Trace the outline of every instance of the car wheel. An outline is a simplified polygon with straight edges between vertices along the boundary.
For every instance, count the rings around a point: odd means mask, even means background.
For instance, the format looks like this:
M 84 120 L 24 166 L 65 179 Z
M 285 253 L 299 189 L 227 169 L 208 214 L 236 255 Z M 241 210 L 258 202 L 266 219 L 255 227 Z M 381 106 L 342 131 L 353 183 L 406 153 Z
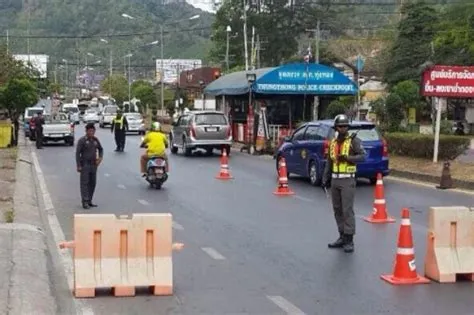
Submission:
M 322 181 L 321 176 L 319 176 L 318 169 L 317 165 L 316 165 L 315 161 L 310 161 L 308 169 L 309 180 L 310 180 L 311 185 L 316 186 L 320 186 Z
M 377 181 L 377 179 L 375 176 L 374 178 L 370 178 L 369 180 L 371 185 L 375 185 Z
M 182 150 L 183 150 L 185 156 L 189 156 L 193 153 L 192 152 L 191 148 L 188 148 L 186 144 L 186 140 L 184 139 L 183 140 Z

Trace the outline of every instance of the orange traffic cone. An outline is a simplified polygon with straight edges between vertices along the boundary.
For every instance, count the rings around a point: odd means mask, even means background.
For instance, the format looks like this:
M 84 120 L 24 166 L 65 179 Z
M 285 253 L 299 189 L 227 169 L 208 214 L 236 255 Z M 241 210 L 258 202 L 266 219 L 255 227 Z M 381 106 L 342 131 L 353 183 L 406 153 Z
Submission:
M 284 158 L 279 159 L 278 176 L 278 184 L 277 188 L 273 193 L 276 195 L 291 195 L 296 194 L 288 188 L 288 177 L 287 173 L 286 162 Z
M 219 174 L 215 177 L 218 179 L 223 180 L 228 180 L 233 178 L 231 175 L 229 170 L 228 159 L 227 155 L 226 150 L 223 150 L 222 153 L 221 160 L 220 158 L 220 163 L 221 165 Z
M 426 278 L 418 275 L 416 271 L 415 258 L 410 219 L 409 209 L 405 208 L 402 211 L 402 216 L 398 240 L 398 245 L 393 275 L 381 275 L 382 279 L 394 285 L 409 284 L 425 284 L 431 282 Z
M 364 218 L 365 221 L 371 223 L 394 223 L 395 219 L 388 216 L 386 208 L 386 203 L 384 195 L 384 187 L 381 173 L 377 173 L 377 180 L 375 188 L 375 196 L 373 206 L 373 213 L 369 216 Z

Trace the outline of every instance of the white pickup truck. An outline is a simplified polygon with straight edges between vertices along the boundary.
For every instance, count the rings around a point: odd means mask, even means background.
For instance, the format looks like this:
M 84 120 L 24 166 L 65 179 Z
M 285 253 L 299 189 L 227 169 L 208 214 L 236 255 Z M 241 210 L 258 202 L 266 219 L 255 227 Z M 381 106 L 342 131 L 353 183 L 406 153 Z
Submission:
M 64 141 L 68 146 L 73 146 L 75 141 L 74 134 L 74 123 L 71 123 L 66 114 L 62 113 L 54 114 L 44 115 L 44 119 L 45 123 L 43 126 L 43 143 Z

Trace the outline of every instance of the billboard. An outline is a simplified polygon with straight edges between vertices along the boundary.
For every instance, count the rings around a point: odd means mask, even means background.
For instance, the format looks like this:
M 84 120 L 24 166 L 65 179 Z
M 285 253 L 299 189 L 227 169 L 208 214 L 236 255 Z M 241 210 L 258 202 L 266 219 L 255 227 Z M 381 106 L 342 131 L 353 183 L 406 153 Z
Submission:
M 26 55 L 28 54 L 23 55 L 19 54 L 20 55 L 13 55 L 13 58 L 24 63 L 26 67 L 30 62 L 33 68 L 34 69 L 39 72 L 40 76 L 39 77 L 43 79 L 48 77 L 47 76 L 47 68 L 49 59 L 49 55 Z
M 436 65 L 423 72 L 421 92 L 423 96 L 443 97 L 462 98 L 474 98 L 474 67 L 462 66 L 450 66 Z
M 164 75 L 161 74 L 161 63 L 162 59 L 156 59 L 156 80 L 160 82 L 163 75 L 164 79 L 164 82 L 169 84 L 173 83 L 177 83 L 179 76 L 179 74 L 183 71 L 191 70 L 202 67 L 202 60 L 198 59 L 163 59 L 163 69 Z

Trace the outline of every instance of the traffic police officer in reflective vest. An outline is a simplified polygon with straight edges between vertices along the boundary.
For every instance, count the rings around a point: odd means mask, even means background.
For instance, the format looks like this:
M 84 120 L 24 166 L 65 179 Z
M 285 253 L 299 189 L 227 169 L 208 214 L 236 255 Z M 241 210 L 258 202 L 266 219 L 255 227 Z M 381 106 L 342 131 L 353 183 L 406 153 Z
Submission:
M 103 156 L 103 149 L 101 143 L 95 136 L 95 128 L 94 123 L 88 123 L 86 126 L 86 135 L 80 138 L 76 147 L 76 158 L 77 170 L 80 174 L 80 189 L 83 209 L 88 209 L 91 207 L 98 207 L 92 201 L 96 185 L 97 173 L 97 168 L 101 163 Z
M 122 114 L 122 110 L 118 110 L 116 116 L 113 120 L 111 126 L 111 130 L 112 134 L 115 131 L 116 152 L 123 152 L 124 150 L 125 145 L 126 131 L 128 128 L 128 123 L 126 119 Z
M 331 186 L 332 203 L 335 217 L 339 233 L 339 237 L 335 242 L 328 244 L 328 248 L 343 248 L 345 252 L 349 253 L 354 251 L 353 235 L 355 234 L 355 219 L 353 206 L 356 187 L 356 163 L 365 161 L 366 153 L 361 144 L 360 139 L 356 137 L 356 132 L 351 136 L 348 131 L 350 123 L 349 118 L 345 115 L 339 115 L 335 118 L 334 125 L 336 132 L 335 138 L 331 140 L 329 148 L 329 155 L 324 172 L 322 181 L 323 187 Z

